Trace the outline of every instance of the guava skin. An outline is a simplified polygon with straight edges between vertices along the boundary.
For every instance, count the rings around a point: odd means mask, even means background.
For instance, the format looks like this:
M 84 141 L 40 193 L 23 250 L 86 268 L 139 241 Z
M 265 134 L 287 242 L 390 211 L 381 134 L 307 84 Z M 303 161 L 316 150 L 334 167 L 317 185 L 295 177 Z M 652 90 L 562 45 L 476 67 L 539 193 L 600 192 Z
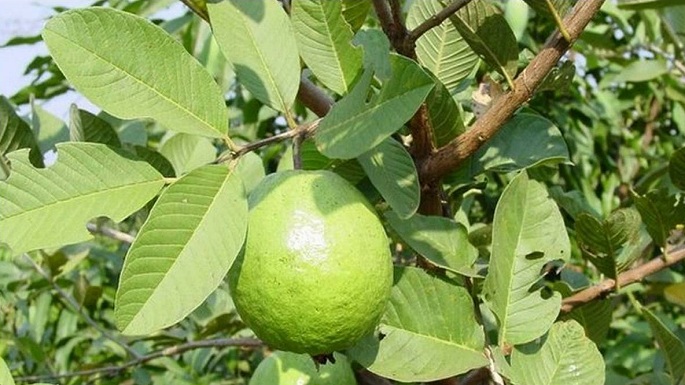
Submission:
M 274 349 L 314 355 L 325 354 L 350 347 L 375 328 L 381 317 L 390 294 L 392 283 L 392 261 L 387 237 L 378 217 L 360 192 L 341 177 L 329 171 L 313 171 L 292 170 L 269 175 L 249 196 L 250 210 L 244 253 L 236 260 L 229 273 L 229 284 L 238 313 L 257 336 Z

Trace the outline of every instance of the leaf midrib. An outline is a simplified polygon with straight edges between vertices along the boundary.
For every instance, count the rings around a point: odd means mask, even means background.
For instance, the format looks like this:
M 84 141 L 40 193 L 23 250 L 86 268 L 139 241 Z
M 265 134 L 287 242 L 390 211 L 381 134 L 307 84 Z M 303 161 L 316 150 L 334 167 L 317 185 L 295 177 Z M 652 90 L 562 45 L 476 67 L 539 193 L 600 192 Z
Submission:
M 75 46 L 93 55 L 97 59 L 108 65 L 109 65 L 122 72 L 129 78 L 153 91 L 157 95 L 171 104 L 176 107 L 181 111 L 200 122 L 211 130 L 221 133 L 217 128 L 194 113 L 193 111 L 186 108 L 172 99 L 168 97 L 156 88 L 140 79 L 114 63 L 107 60 L 102 56 L 98 54 L 94 51 L 86 47 L 79 44 L 75 41 L 57 32 L 53 29 L 46 29 L 45 32 L 49 32 L 71 43 Z M 175 41 L 174 44 L 178 44 Z
M 281 91 L 272 75 L 269 67 L 262 52 L 256 42 L 255 36 L 252 30 L 249 26 L 245 17 L 244 14 L 236 9 L 232 10 L 239 15 L 239 19 L 243 26 L 245 31 L 249 36 L 249 43 L 251 44 L 259 59 L 271 85 L 276 92 L 276 96 L 284 113 L 288 110 L 288 108 L 282 94 L 281 96 Z M 230 6 L 233 7 L 232 3 Z
M 206 207 L 206 209 L 194 229 L 191 229 L 192 232 L 185 242 L 183 246 L 175 256 L 172 262 L 166 272 L 162 273 L 162 277 L 156 285 L 151 291 L 150 295 L 142 302 L 129 302 L 129 305 L 136 304 L 141 304 L 134 315 L 132 316 L 130 321 L 126 324 L 125 328 L 128 328 L 137 318 L 139 314 L 141 314 L 146 305 L 150 304 L 150 300 L 167 277 L 168 277 L 174 266 L 178 261 L 180 256 L 184 254 L 194 237 L 198 235 L 197 229 L 205 222 L 207 216 L 217 202 L 218 195 L 219 197 L 226 187 L 228 179 L 234 174 L 230 170 L 223 178 L 210 203 Z M 131 251 L 135 250 L 136 242 L 131 247 Z M 143 234 L 144 228 L 141 228 L 139 234 Z M 136 275 L 130 276 L 135 278 Z

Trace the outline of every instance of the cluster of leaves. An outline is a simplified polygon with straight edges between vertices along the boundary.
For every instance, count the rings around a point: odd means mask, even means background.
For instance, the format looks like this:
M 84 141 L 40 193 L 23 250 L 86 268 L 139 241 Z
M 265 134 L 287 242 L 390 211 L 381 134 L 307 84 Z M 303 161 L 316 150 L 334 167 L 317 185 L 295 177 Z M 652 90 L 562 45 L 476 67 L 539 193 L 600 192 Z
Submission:
M 565 299 L 607 278 L 621 282 L 623 272 L 636 272 L 649 258 L 683 259 L 685 143 L 685 7 L 656 0 L 607 1 L 564 60 L 549 74 L 529 103 L 498 129 L 496 135 L 442 180 L 439 190 L 443 213 L 427 212 L 415 159 L 421 158 L 418 133 L 427 132 L 432 149 L 453 143 L 508 90 L 556 27 L 569 36 L 560 18 L 571 11 L 573 1 L 410 1 L 375 2 L 311 0 L 183 1 L 195 12 L 157 23 L 144 19 L 169 1 L 113 1 L 56 15 L 46 25 L 41 37 L 11 40 L 8 44 L 31 44 L 44 39 L 52 55 L 30 63 L 38 80 L 9 99 L 0 97 L 0 300 L 0 355 L 0 384 L 13 383 L 10 372 L 26 381 L 64 377 L 68 384 L 96 383 L 187 384 L 246 383 L 266 352 L 236 316 L 224 279 L 243 242 L 247 228 L 247 196 L 267 173 L 294 167 L 334 170 L 357 186 L 378 209 L 397 251 L 393 294 L 378 331 L 344 353 L 358 367 L 397 382 L 420 383 L 458 376 L 485 368 L 497 381 L 515 384 L 678 384 L 685 373 L 685 336 L 671 331 L 682 322 L 685 297 L 682 267 L 671 267 L 630 286 L 617 286 L 611 298 L 588 298 L 584 307 L 567 306 Z M 72 107 L 68 124 L 47 113 L 28 95 L 48 99 L 73 87 L 104 111 L 97 115 Z M 399 46 L 387 17 L 405 24 L 416 47 Z M 434 26 L 433 16 L 459 4 L 461 8 Z M 30 104 L 29 119 L 20 117 L 13 104 Z

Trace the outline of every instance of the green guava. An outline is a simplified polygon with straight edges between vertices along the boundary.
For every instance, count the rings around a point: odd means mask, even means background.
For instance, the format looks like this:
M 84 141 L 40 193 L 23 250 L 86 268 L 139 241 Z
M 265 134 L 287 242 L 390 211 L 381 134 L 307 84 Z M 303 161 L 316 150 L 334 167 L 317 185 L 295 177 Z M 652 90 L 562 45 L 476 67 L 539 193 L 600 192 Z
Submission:
M 310 356 L 281 351 L 276 351 L 260 363 L 249 381 L 249 385 L 357 385 L 350 363 L 344 355 L 334 354 L 335 363 L 328 363 L 317 367 Z
M 247 236 L 243 254 L 239 256 L 229 272 L 229 285 L 238 312 L 243 320 L 259 338 L 274 349 L 314 355 L 323 355 L 350 347 L 377 326 L 390 294 L 392 282 L 392 262 L 386 234 L 373 209 L 358 190 L 337 174 L 327 171 L 292 170 L 268 175 L 249 196 L 250 209 Z

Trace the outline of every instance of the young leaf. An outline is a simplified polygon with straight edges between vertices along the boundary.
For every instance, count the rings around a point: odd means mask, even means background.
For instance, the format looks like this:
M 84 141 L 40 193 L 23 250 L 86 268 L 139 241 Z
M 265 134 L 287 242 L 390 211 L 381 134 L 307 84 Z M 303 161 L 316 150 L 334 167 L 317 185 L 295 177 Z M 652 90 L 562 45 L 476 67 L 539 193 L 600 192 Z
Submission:
M 366 99 L 373 75 L 368 69 L 351 92 L 334 106 L 322 121 L 314 137 L 317 146 L 322 153 L 330 158 L 348 159 L 354 158 L 375 147 L 401 127 L 416 111 L 434 85 L 433 80 L 414 61 L 392 54 L 391 59 L 392 77 L 384 83 L 379 92 L 367 104 Z
M 460 82 L 469 76 L 478 64 L 479 58 L 456 29 L 452 20 L 448 18 L 439 25 L 427 31 L 416 42 L 416 54 L 419 62 L 427 69 L 436 76 L 439 81 L 450 91 L 456 89 Z M 409 10 L 407 18 L 407 28 L 413 29 L 443 9 L 439 1 L 415 1 Z
M 242 246 L 245 237 L 247 224 L 247 202 L 242 181 L 224 166 L 209 165 L 194 170 L 170 186 L 159 198 L 129 251 L 123 266 L 115 303 L 115 318 L 117 327 L 127 335 L 141 335 L 148 334 L 178 322 L 204 301 L 220 284 Z
M 685 191 L 685 146 L 676 151 L 671 157 L 669 163 L 669 173 L 672 183 L 681 190 Z
M 315 0 L 297 0 L 292 2 L 291 18 L 300 53 L 305 63 L 321 83 L 338 94 L 347 94 L 350 86 L 362 67 L 362 49 L 351 44 L 353 33 L 343 17 L 342 10 L 342 5 L 341 1 Z
M 15 383 L 11 374 L 4 360 L 0 357 L 0 384 L 5 385 L 15 385 Z
M 441 82 L 436 81 L 435 86 L 426 99 L 428 114 L 433 131 L 434 136 L 437 147 L 441 147 L 465 131 L 465 129 L 460 110 L 448 89 L 441 83 Z
M 207 4 L 213 31 L 218 43 L 227 59 L 232 63 L 241 84 L 263 103 L 281 112 L 288 111 L 294 102 L 299 87 L 300 75 L 300 64 L 295 36 L 288 17 L 279 2 L 274 0 L 259 1 L 247 0 L 228 0 L 217 2 L 211 2 Z
M 95 7 L 68 11 L 52 18 L 45 26 L 43 37 L 55 61 L 71 84 L 91 101 L 114 116 L 125 119 L 150 117 L 171 130 L 212 137 L 219 137 L 225 134 L 228 128 L 228 118 L 222 92 L 209 73 L 185 50 L 183 46 L 162 29 L 144 18 L 115 9 Z
M 667 191 L 663 190 L 656 190 L 648 193 L 642 196 L 636 195 L 633 196 L 634 202 L 646 229 L 656 244 L 660 247 L 665 248 L 671 232 L 679 224 L 683 223 L 685 216 L 685 202 L 678 200 L 675 195 L 669 195 Z
M 516 385 L 604 385 L 605 377 L 605 367 L 604 360 L 596 345 L 585 336 L 583 328 L 576 321 L 556 322 L 544 339 L 524 345 L 515 347 L 511 357 L 512 383 Z
M 602 221 L 588 214 L 582 214 L 577 217 L 575 224 L 576 236 L 585 256 L 603 273 L 610 278 L 615 278 L 629 264 L 618 260 L 619 253 L 624 245 L 637 237 L 641 221 L 639 213 L 633 209 L 619 209 L 610 215 L 606 220 Z
M 648 309 L 643 307 L 641 312 L 646 318 L 659 345 L 659 347 L 664 353 L 671 376 L 671 383 L 674 385 L 680 384 L 685 374 L 685 346 L 681 340 L 670 330 L 666 326 L 657 316 Z
M 31 130 L 27 123 L 17 115 L 13 107 L 5 97 L 0 95 L 0 156 L 3 156 L 15 150 L 22 148 L 27 148 L 31 150 L 29 156 L 32 163 L 38 166 L 43 166 L 43 160 L 42 155 Z
M 151 166 L 123 152 L 116 151 L 102 144 L 80 143 L 57 144 L 58 151 L 56 164 L 46 169 L 35 169 L 28 160 L 28 150 L 20 150 L 9 154 L 8 158 L 12 164 L 12 173 L 6 181 L 0 183 L 0 241 L 8 244 L 15 254 L 37 249 L 64 245 L 88 240 L 92 237 L 85 227 L 87 221 L 98 216 L 107 216 L 118 223 L 143 206 L 157 194 L 164 184 L 162 176 Z
M 542 267 L 548 262 L 559 259 L 565 260 L 570 257 L 570 245 L 563 218 L 556 205 L 547 192 L 543 184 L 529 178 L 526 172 L 522 172 L 513 179 L 505 189 L 498 203 L 494 214 L 492 251 L 488 274 L 485 279 L 483 290 L 487 305 L 497 317 L 499 328 L 499 344 L 522 344 L 539 337 L 547 331 L 558 315 L 561 304 L 561 295 L 556 291 L 548 298 L 543 297 L 541 289 L 532 287 L 540 278 Z
M 466 275 L 473 275 L 473 264 L 478 256 L 478 250 L 469 243 L 467 230 L 464 226 L 448 218 L 416 214 L 408 219 L 402 219 L 392 211 L 385 214 L 389 224 L 410 247 L 436 265 L 454 272 Z
M 391 138 L 386 138 L 382 143 L 356 158 L 373 184 L 397 215 L 404 219 L 414 214 L 418 208 L 420 201 L 420 189 L 417 172 L 412 158 L 402 144 Z
M 390 300 L 380 324 L 380 337 L 373 335 L 366 338 L 347 352 L 350 357 L 374 373 L 400 382 L 427 382 L 454 376 L 475 368 L 487 365 L 488 361 L 483 353 L 484 343 L 484 336 L 482 328 L 475 319 L 472 300 L 467 290 L 448 281 L 429 275 L 420 269 L 408 267 L 395 268 L 394 284 Z
M 512 84 L 517 71 L 518 51 L 518 46 L 515 35 L 507 23 L 505 18 L 495 6 L 485 1 L 472 1 L 452 16 L 450 18 L 457 30 L 472 49 L 487 63 L 506 78 L 508 83 Z
M 165 157 L 173 166 L 176 175 L 183 175 L 199 167 L 210 163 L 215 160 L 217 151 L 209 139 L 181 133 L 173 136 L 164 142 L 158 152 Z
M 70 136 L 73 141 L 81 141 L 95 143 L 101 143 L 113 147 L 121 147 L 121 142 L 116 132 L 109 123 L 85 110 L 81 110 L 74 107 L 70 114 Z M 76 136 L 79 140 L 74 140 Z

